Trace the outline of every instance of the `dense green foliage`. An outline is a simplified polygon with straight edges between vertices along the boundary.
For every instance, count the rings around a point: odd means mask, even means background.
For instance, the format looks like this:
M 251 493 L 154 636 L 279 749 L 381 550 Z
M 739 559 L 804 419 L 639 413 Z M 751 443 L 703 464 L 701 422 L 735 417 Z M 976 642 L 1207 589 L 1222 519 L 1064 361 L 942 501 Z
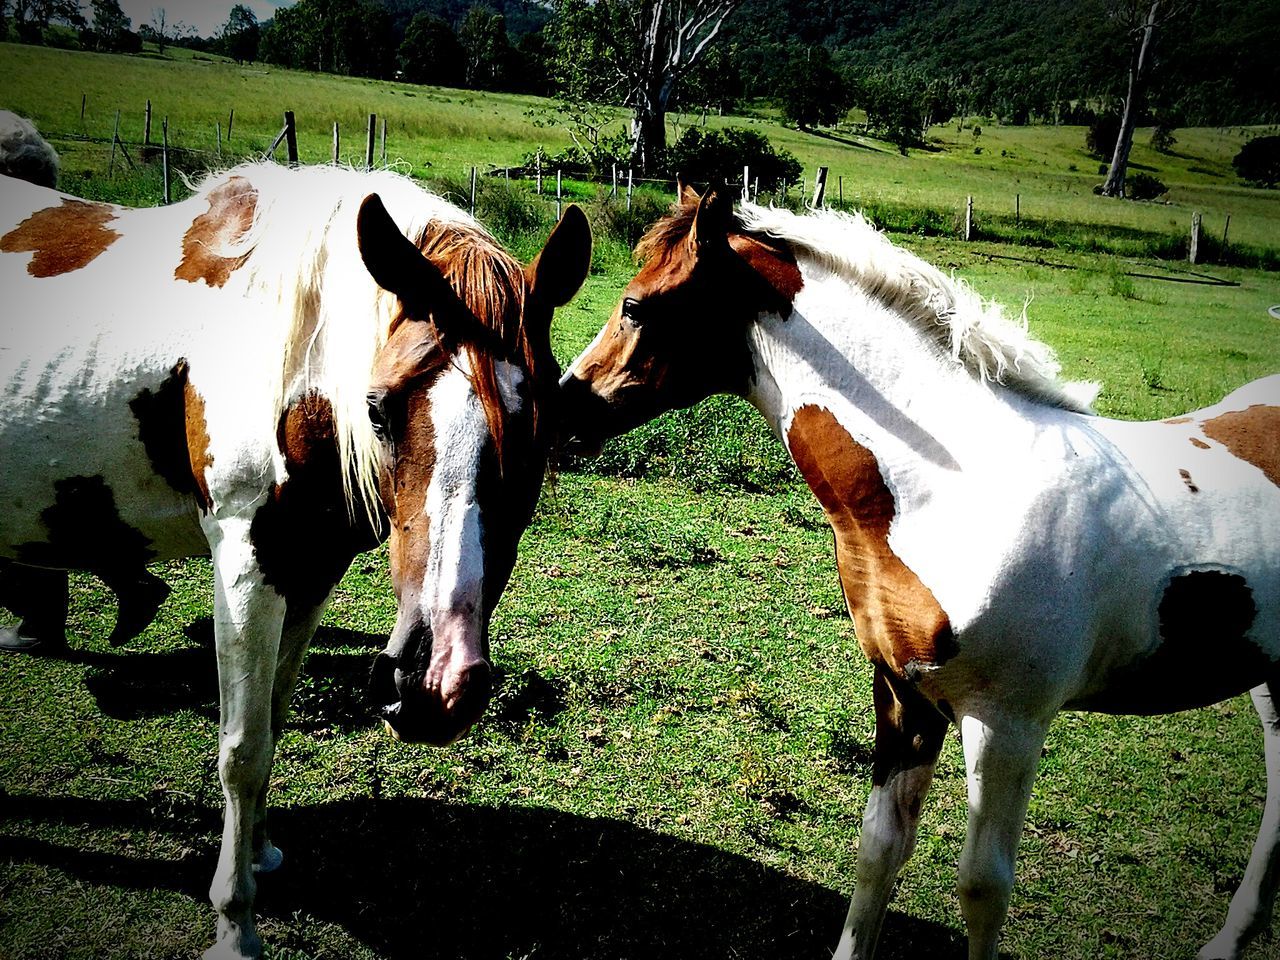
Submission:
M 1280 183 L 1280 136 L 1261 136 L 1250 140 L 1233 159 L 1232 163 L 1239 176 L 1243 179 L 1270 187 Z
M 763 190 L 772 191 L 784 184 L 796 184 L 802 173 L 801 164 L 791 153 L 775 150 L 763 133 L 745 128 L 708 129 L 689 127 L 669 151 L 667 163 L 672 175 L 679 174 L 689 183 L 705 184 L 717 180 L 729 183 L 740 182 L 743 166 L 747 165 Z

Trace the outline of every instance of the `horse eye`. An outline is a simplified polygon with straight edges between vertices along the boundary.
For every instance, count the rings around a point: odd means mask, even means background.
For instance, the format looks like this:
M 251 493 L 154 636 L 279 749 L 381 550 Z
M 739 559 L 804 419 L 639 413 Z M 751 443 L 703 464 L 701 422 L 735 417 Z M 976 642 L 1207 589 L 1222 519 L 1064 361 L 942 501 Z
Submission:
M 386 395 L 379 393 L 370 393 L 367 398 L 369 416 L 375 436 L 383 442 L 389 438 L 389 427 L 383 402 Z
M 639 309 L 640 305 L 639 301 L 633 298 L 627 298 L 623 300 L 622 309 L 622 315 L 632 326 L 638 326 L 641 322 L 643 312 Z

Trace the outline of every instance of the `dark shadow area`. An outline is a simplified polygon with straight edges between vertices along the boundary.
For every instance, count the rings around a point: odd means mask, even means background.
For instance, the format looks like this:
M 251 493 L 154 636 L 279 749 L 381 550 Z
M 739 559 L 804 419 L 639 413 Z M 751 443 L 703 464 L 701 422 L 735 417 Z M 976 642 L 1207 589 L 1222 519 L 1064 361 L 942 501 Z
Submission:
M 817 137 L 871 152 L 886 154 L 893 154 L 898 151 L 884 149 L 826 131 L 815 129 L 807 131 Z
M 470 807 L 428 799 L 365 800 L 328 804 L 272 815 L 272 836 L 285 852 L 284 868 L 259 880 L 257 913 L 297 926 L 296 912 L 339 925 L 385 958 L 495 959 L 531 956 L 539 960 L 609 958 L 755 958 L 811 960 L 831 955 L 848 905 L 844 895 L 737 855 L 611 820 L 585 818 L 548 809 Z M 138 889 L 161 887 L 203 900 L 215 863 L 206 856 L 173 861 L 90 852 L 34 840 L 0 837 L 0 858 L 55 867 L 86 883 Z M 117 828 L 129 826 L 191 830 L 192 820 L 158 824 L 145 803 L 0 797 L 0 816 Z M 891 912 L 882 939 L 881 957 L 950 959 L 965 956 L 964 939 L 947 927 Z M 212 832 L 215 815 L 205 809 L 195 818 Z

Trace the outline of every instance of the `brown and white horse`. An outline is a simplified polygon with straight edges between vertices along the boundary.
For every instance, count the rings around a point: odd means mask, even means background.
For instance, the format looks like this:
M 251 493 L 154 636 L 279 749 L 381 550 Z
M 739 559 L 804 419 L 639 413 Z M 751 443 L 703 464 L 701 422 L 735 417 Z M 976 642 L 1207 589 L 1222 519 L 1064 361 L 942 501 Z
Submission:
M 354 556 L 389 535 L 392 573 L 399 601 L 396 629 L 375 667 L 375 685 L 388 727 L 399 739 L 446 744 L 479 719 L 490 694 L 487 627 L 541 488 L 558 370 L 548 343 L 552 312 L 575 293 L 590 266 L 590 230 L 580 210 L 570 206 L 533 265 L 521 269 L 471 217 L 394 173 L 246 165 L 209 179 L 186 203 L 147 211 L 81 201 L 11 179 L 0 184 L 0 504 L 0 557 L 27 568 L 134 570 L 151 559 L 212 555 L 216 646 L 221 706 L 219 772 L 227 805 L 221 852 L 210 893 L 218 918 L 213 957 L 250 957 L 262 951 L 253 920 L 254 875 L 281 862 L 265 831 L 265 798 L 272 758 L 302 658 L 332 590 Z
M 875 765 L 857 860 L 857 881 L 837 957 L 872 957 L 896 874 L 914 847 L 918 817 L 949 721 L 960 727 L 968 775 L 969 825 L 958 874 L 971 958 L 994 958 L 1014 876 L 1014 860 L 1041 747 L 1051 720 L 1062 708 L 1150 714 L 1202 706 L 1250 689 L 1264 726 L 1269 787 L 1261 833 L 1223 929 L 1201 952 L 1201 958 L 1234 958 L 1271 917 L 1280 865 L 1280 376 L 1253 382 L 1209 409 L 1158 423 L 1119 422 L 1091 415 L 1092 388 L 1060 382 L 1052 353 L 963 285 L 896 247 L 859 218 L 819 213 L 803 216 L 747 205 L 735 216 L 723 191 L 692 196 L 651 230 L 638 249 L 644 263 L 609 322 L 562 379 L 565 430 L 590 444 L 718 391 L 741 394 L 756 406 L 788 449 L 834 529 L 839 575 L 860 645 L 874 665 Z

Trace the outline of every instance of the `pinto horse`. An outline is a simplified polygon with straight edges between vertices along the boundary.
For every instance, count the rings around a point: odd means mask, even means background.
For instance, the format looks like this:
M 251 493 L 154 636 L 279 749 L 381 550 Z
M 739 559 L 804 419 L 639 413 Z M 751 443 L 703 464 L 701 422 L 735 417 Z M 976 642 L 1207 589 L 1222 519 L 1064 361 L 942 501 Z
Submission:
M 148 560 L 211 554 L 220 709 L 218 768 L 226 803 L 221 851 L 210 893 L 218 917 L 213 957 L 253 957 L 262 951 L 253 923 L 254 874 L 280 865 L 265 828 L 265 797 L 273 755 L 303 656 L 331 592 L 354 556 L 388 536 L 398 610 L 394 633 L 374 665 L 374 688 L 389 730 L 400 739 L 445 744 L 462 735 L 482 714 L 490 693 L 487 629 L 542 485 L 558 372 L 548 339 L 553 310 L 575 294 L 589 267 L 591 236 L 583 212 L 570 206 L 532 266 L 523 269 L 469 216 L 396 174 L 256 164 L 211 177 L 188 201 L 160 209 L 130 210 L 79 200 L 7 178 L 0 189 L 0 278 L 5 294 L 0 360 L 0 557 L 38 577 L 42 569 L 137 570 Z
M 688 406 L 717 391 L 739 394 L 756 406 L 788 449 L 834 528 L 838 573 L 860 645 L 874 666 L 875 746 L 873 780 L 858 851 L 856 886 L 837 957 L 872 957 L 896 874 L 912 852 L 921 808 L 949 722 L 962 732 L 969 800 L 968 832 L 959 867 L 959 890 L 972 958 L 994 958 L 1012 887 L 1015 855 L 1041 750 L 1051 719 L 1063 708 L 1144 714 L 1201 707 L 1250 689 L 1264 726 L 1268 789 L 1261 832 L 1224 927 L 1199 956 L 1232 959 L 1269 923 L 1280 867 L 1280 376 L 1253 382 L 1206 410 L 1156 423 L 1118 422 L 1090 413 L 1095 387 L 1061 382 L 1052 353 L 966 287 L 892 244 L 860 218 L 822 212 L 803 216 L 744 204 L 737 216 L 723 191 L 713 190 L 691 195 L 647 234 L 637 249 L 643 264 L 607 325 L 562 378 L 564 429 L 588 446 L 670 409 Z

